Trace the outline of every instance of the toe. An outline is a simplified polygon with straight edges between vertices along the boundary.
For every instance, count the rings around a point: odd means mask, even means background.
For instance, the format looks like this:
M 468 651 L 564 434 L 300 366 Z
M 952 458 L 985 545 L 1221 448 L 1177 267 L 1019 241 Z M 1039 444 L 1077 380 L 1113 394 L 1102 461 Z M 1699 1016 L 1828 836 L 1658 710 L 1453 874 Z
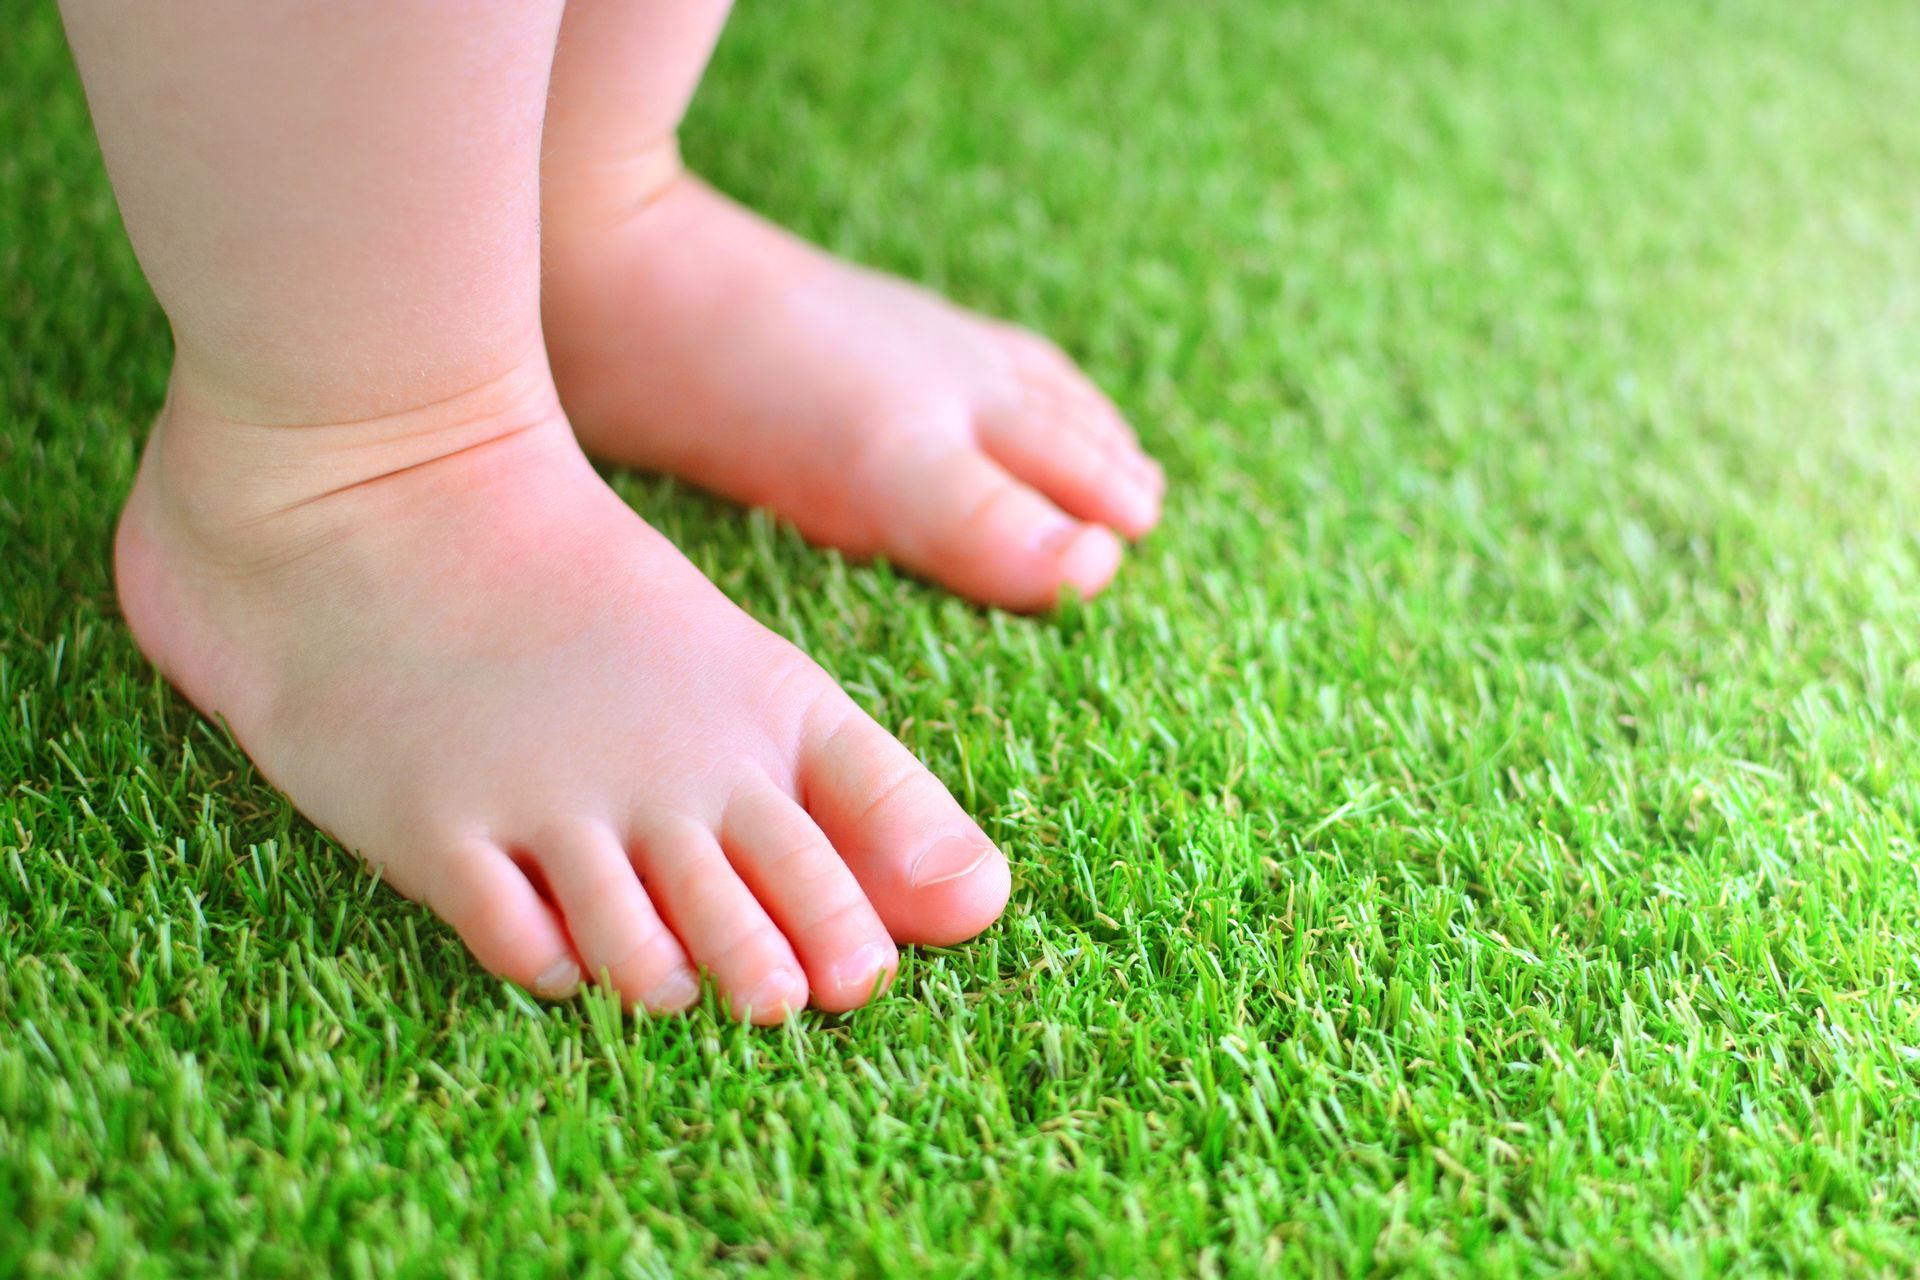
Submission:
M 899 457 L 887 492 L 897 506 L 894 525 L 900 531 L 895 554 L 910 568 L 977 600 L 1013 609 L 1034 610 L 1051 607 L 1068 586 L 1086 598 L 1103 590 L 1119 566 L 1123 547 L 1112 531 L 1102 525 L 1075 520 L 1033 489 L 1018 481 L 971 443 Z
M 693 962 L 708 971 L 737 1016 L 763 1024 L 777 1022 L 805 1005 L 809 989 L 803 969 L 787 940 L 728 861 L 714 834 L 689 820 L 675 820 L 640 834 L 637 857 L 645 880 L 663 916 Z
M 617 835 L 609 826 L 582 822 L 551 831 L 533 846 L 589 978 L 611 985 L 628 1004 L 662 1012 L 685 1009 L 698 998 L 698 980 L 682 947 L 662 920 Z
M 1090 429 L 1086 406 L 1069 401 L 1048 404 L 1025 399 L 1011 408 L 981 415 L 980 440 L 989 455 L 1018 479 L 1028 483 L 1074 517 L 1104 524 L 1131 538 L 1143 537 L 1159 521 L 1162 484 L 1151 464 L 1136 448 Z
M 944 786 L 898 741 L 848 701 L 839 720 L 810 738 L 803 749 L 801 781 L 809 812 L 851 870 L 896 941 L 945 945 L 971 938 L 997 920 L 1007 901 L 1011 878 L 1005 858 L 955 802 Z
M 888 932 L 848 867 L 803 809 L 769 782 L 744 785 L 729 803 L 721 826 L 721 843 L 732 864 L 792 945 L 807 973 L 816 1005 L 837 1012 L 864 1004 L 891 980 L 899 962 L 897 952 Z
M 1016 378 L 1027 393 L 1045 401 L 1073 402 L 1083 407 L 1087 427 L 1117 444 L 1124 444 L 1139 453 L 1138 436 L 1122 414 L 1066 353 L 1042 336 L 1014 326 L 1003 326 L 998 330 Z
M 574 994 L 583 973 L 561 922 L 524 873 L 501 849 L 488 844 L 474 844 L 457 850 L 427 896 L 428 904 L 456 929 L 477 960 L 494 974 L 508 979 L 545 998 L 562 999 Z
M 1009 404 L 984 417 L 983 441 L 1004 465 L 1081 517 L 1106 522 L 1131 537 L 1140 537 L 1158 521 L 1165 484 L 1164 471 L 1141 447 L 1136 433 L 1112 403 L 1062 351 L 1042 337 L 1022 329 L 1004 326 L 999 332 L 1013 372 L 1016 391 Z

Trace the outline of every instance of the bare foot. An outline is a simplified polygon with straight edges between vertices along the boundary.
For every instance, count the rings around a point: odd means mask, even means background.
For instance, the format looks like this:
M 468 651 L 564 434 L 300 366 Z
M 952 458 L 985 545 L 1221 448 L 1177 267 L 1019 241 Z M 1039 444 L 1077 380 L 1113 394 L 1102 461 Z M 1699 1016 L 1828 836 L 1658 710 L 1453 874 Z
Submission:
M 737 1012 L 770 1021 L 808 1000 L 835 1011 L 861 1004 L 897 967 L 896 942 L 955 943 L 996 918 L 1009 891 L 1006 862 L 931 774 L 801 653 L 742 614 L 602 484 L 578 451 L 543 367 L 534 363 L 469 394 L 394 417 L 335 426 L 257 427 L 221 419 L 177 379 L 121 524 L 116 556 L 123 608 L 142 647 L 200 708 L 224 717 L 263 772 L 312 819 L 450 922 L 487 967 L 549 997 L 602 974 L 629 1002 L 673 1010 L 694 1000 L 696 969 L 707 970 Z
M 669 157 L 580 179 L 547 205 L 543 306 L 550 354 L 569 416 L 587 450 L 613 461 L 676 474 L 741 502 L 774 509 L 810 539 L 861 557 L 879 553 L 964 595 L 1017 610 L 1045 608 L 1067 584 L 1088 596 L 1106 586 L 1122 558 L 1121 537 L 1138 538 L 1158 521 L 1164 478 L 1114 408 L 1058 350 L 1032 333 L 970 314 L 923 290 L 836 260 L 743 209 L 671 165 Z

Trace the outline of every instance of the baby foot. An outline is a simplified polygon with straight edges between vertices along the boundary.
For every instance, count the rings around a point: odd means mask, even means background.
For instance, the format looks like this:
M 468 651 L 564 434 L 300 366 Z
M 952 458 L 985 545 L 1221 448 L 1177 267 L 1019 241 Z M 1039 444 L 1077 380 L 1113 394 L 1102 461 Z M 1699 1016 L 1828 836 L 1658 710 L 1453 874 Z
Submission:
M 582 192 L 582 182 L 547 203 L 544 306 L 550 356 L 569 417 L 586 449 L 613 461 L 673 473 L 744 503 L 772 508 L 810 539 L 861 557 L 879 553 L 966 596 L 1015 609 L 1044 609 L 1069 584 L 1084 596 L 1103 589 L 1119 565 L 1123 537 L 1138 538 L 1158 521 L 1164 479 L 1117 412 L 1060 351 L 1032 333 L 970 314 L 923 290 L 839 261 L 739 207 L 695 179 L 658 165 L 635 165 L 608 180 L 651 184 L 639 193 Z
M 143 649 L 204 711 L 222 716 L 263 772 L 317 824 L 382 868 L 389 883 L 442 914 L 489 969 L 550 997 L 602 975 L 630 1003 L 671 1010 L 693 1002 L 704 969 L 737 1013 L 767 1022 L 808 1001 L 834 1011 L 860 1005 L 896 971 L 896 942 L 952 943 L 976 934 L 999 915 L 1009 888 L 1006 862 L 938 781 L 807 658 L 736 608 L 602 483 L 578 451 L 543 368 L 523 369 L 468 395 L 388 419 L 334 426 L 258 427 L 223 420 L 177 380 L 121 523 L 116 555 L 123 608 Z

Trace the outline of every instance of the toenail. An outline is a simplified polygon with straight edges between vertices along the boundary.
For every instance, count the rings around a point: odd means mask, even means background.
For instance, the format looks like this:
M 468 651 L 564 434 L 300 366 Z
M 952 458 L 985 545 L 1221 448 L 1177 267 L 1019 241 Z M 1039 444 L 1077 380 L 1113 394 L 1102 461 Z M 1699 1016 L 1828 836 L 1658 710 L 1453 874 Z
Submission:
M 780 968 L 769 973 L 754 989 L 745 1002 L 745 1012 L 765 1012 L 786 1007 L 797 1002 L 800 998 L 796 993 L 804 991 L 798 974 L 788 968 Z
M 657 983 L 644 1001 L 649 1007 L 663 1010 L 683 1008 L 691 1004 L 698 995 L 699 989 L 698 980 L 692 972 L 686 969 L 680 969 Z
M 833 966 L 830 975 L 833 986 L 840 988 L 858 988 L 865 994 L 871 994 L 882 978 L 890 979 L 890 972 L 897 963 L 897 952 L 891 944 L 876 941 L 860 946 L 850 955 Z
M 553 962 L 532 984 L 532 991 L 542 996 L 558 998 L 569 994 L 580 982 L 582 975 L 579 965 L 570 957 Z
M 1148 490 L 1156 489 L 1164 480 L 1153 461 L 1145 454 L 1134 448 L 1122 447 L 1114 455 L 1116 467 L 1126 482 Z
M 1119 564 L 1123 552 L 1118 539 L 1109 529 L 1097 526 L 1088 526 L 1061 555 L 1060 571 L 1064 579 L 1086 596 L 1096 593 L 1110 581 Z
M 1159 492 L 1145 481 L 1130 478 L 1126 483 L 1119 487 L 1120 495 L 1133 516 L 1133 523 L 1142 526 L 1150 524 L 1159 505 Z
M 1037 533 L 1034 540 L 1036 546 L 1049 555 L 1058 554 L 1074 541 L 1081 531 L 1082 525 L 1069 521 L 1062 521 L 1046 526 Z
M 912 863 L 909 873 L 910 887 L 925 888 L 962 878 L 981 866 L 993 853 L 993 846 L 977 838 L 965 836 L 950 836 L 928 847 Z

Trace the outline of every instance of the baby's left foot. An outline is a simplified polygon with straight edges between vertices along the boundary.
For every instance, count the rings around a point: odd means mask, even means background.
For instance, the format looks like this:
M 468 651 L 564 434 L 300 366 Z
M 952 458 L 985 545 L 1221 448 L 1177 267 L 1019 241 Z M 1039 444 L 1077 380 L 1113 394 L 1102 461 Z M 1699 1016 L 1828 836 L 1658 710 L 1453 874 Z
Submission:
M 1069 585 L 1085 597 L 1103 589 L 1119 565 L 1123 538 L 1139 538 L 1158 521 L 1164 477 L 1109 401 L 1054 346 L 1022 329 L 978 317 L 918 288 L 844 263 L 798 240 L 667 165 L 651 192 L 597 191 L 547 202 L 543 306 L 549 352 L 565 407 L 585 448 L 608 460 L 676 474 L 733 499 L 774 510 L 808 538 L 860 557 L 881 554 L 966 596 L 1014 609 L 1045 609 Z

